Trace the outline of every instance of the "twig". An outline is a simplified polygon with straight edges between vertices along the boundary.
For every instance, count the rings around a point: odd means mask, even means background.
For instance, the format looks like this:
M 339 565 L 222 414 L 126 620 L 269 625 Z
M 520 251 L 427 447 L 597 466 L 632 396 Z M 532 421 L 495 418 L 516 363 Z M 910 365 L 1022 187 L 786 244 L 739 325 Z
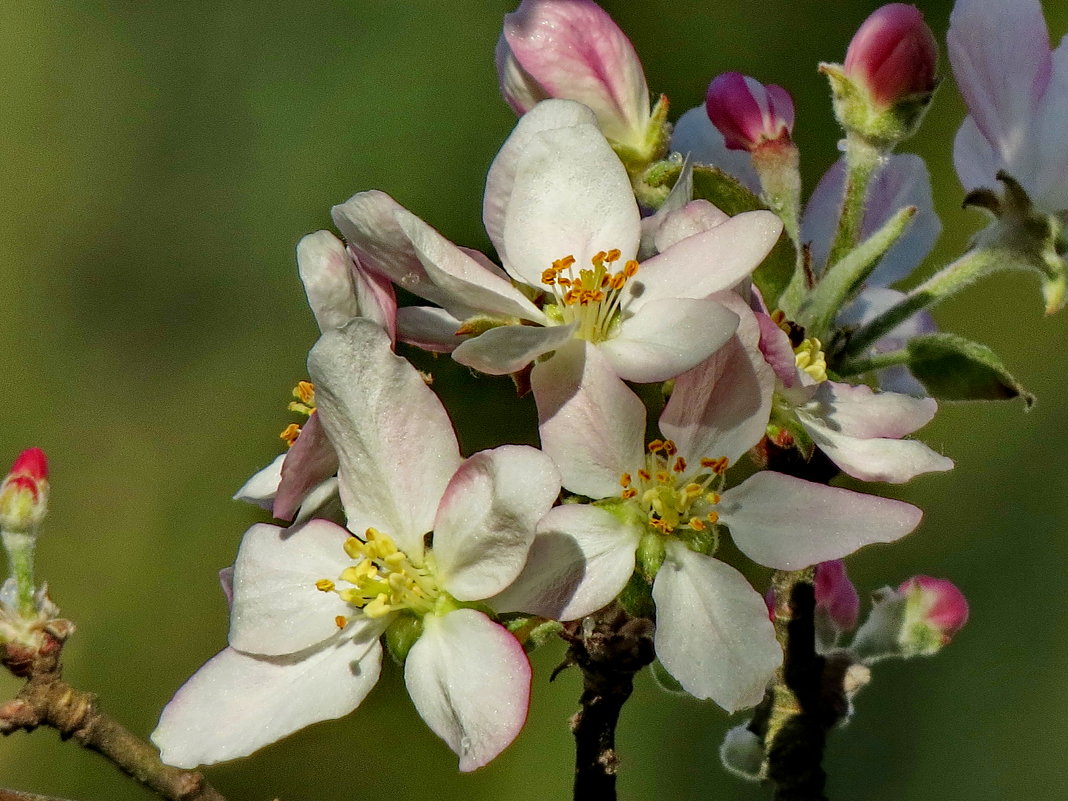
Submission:
M 46 796 L 33 793 L 23 792 L 11 789 L 0 788 L 0 801 L 68 801 L 68 800 L 50 796 Z
M 14 672 L 29 679 L 15 698 L 0 706 L 0 734 L 8 735 L 20 730 L 31 731 L 40 726 L 48 726 L 57 730 L 62 739 L 72 739 L 84 747 L 97 752 L 142 784 L 170 801 L 225 801 L 224 797 L 209 784 L 200 773 L 176 768 L 162 764 L 155 748 L 101 711 L 94 695 L 74 688 L 61 679 L 61 658 L 62 638 L 43 631 L 43 644 L 28 663 L 24 650 L 11 646 L 0 646 L 0 660 Z M 12 799 L 40 801 L 41 796 L 12 794 L 0 800 Z

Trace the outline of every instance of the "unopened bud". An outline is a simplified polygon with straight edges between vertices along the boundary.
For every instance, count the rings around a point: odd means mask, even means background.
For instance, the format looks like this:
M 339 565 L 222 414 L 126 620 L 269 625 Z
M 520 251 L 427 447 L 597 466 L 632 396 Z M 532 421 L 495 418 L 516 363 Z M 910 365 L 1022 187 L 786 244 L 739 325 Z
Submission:
M 905 613 L 900 640 L 906 656 L 934 654 L 950 641 L 967 621 L 969 612 L 968 602 L 962 593 L 951 581 L 920 575 L 906 581 L 897 590 L 905 596 Z
M 718 76 L 710 83 L 706 95 L 705 108 L 710 120 L 723 136 L 727 148 L 751 152 L 766 142 L 789 141 L 794 123 L 794 107 L 791 97 L 781 86 L 765 85 L 754 79 L 737 72 L 727 72 Z
M 816 624 L 820 639 L 827 647 L 833 647 L 841 633 L 850 631 L 856 627 L 859 611 L 859 596 L 855 587 L 848 577 L 843 560 L 835 560 L 817 564 L 814 573 L 814 587 L 816 606 Z
M 22 452 L 13 465 L 11 471 L 0 486 L 0 529 L 9 532 L 34 532 L 47 512 L 48 487 L 48 475 L 47 460 L 42 450 L 38 448 L 32 448 Z
M 935 88 L 938 51 L 937 43 L 921 12 L 914 6 L 901 3 L 891 3 L 878 9 L 868 17 L 855 34 L 848 48 L 844 65 L 844 74 L 857 86 L 866 89 L 874 105 L 885 109 L 913 96 L 929 93 Z

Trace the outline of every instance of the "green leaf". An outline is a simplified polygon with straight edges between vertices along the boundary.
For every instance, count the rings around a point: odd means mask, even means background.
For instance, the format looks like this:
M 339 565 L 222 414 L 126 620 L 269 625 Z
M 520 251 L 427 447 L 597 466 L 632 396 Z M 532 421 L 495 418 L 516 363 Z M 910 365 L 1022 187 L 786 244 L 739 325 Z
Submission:
M 937 333 L 914 338 L 908 343 L 909 369 L 934 398 L 946 400 L 1005 400 L 1021 397 L 1029 409 L 1036 400 L 1007 370 L 995 352 L 986 346 L 949 333 Z

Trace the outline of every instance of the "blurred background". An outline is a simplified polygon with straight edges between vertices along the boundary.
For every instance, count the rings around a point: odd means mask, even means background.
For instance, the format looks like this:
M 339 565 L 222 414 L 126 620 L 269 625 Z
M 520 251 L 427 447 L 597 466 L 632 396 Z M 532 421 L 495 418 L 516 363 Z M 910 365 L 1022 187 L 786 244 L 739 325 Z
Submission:
M 136 732 L 148 735 L 169 697 L 196 668 L 225 644 L 226 612 L 215 571 L 231 563 L 244 528 L 264 516 L 229 496 L 282 448 L 276 434 L 294 417 L 285 408 L 317 332 L 296 274 L 292 249 L 302 234 L 330 225 L 329 207 L 361 189 L 383 188 L 458 243 L 489 248 L 479 222 L 484 172 L 515 120 L 497 93 L 493 54 L 501 19 L 516 0 L 239 2 L 22 0 L 0 4 L 0 375 L 8 389 L 0 410 L 0 463 L 6 466 L 23 447 L 42 446 L 51 459 L 53 496 L 39 551 L 39 572 L 78 631 L 65 650 L 66 677 Z M 1065 452 L 1068 316 L 1043 319 L 1036 280 L 1018 274 L 985 282 L 937 310 L 941 325 L 995 347 L 1040 402 L 1027 414 L 1020 403 L 944 406 L 924 439 L 956 460 L 958 468 L 890 491 L 926 509 L 923 527 L 895 547 L 870 547 L 847 563 L 862 593 L 921 572 L 953 579 L 972 601 L 972 620 L 949 649 L 934 659 L 879 665 L 849 727 L 833 735 L 826 760 L 833 799 L 1063 799 L 1068 619 L 1062 614 L 1068 575 L 1068 456 Z M 368 798 L 569 799 L 572 746 L 566 723 L 579 695 L 580 676 L 572 670 L 547 683 L 564 650 L 556 645 L 537 653 L 531 721 L 514 746 L 487 768 L 467 777 L 414 712 L 393 666 L 361 709 L 345 719 L 319 724 L 244 760 L 207 769 L 208 778 L 232 800 Z M 730 69 L 783 85 L 794 95 L 806 186 L 835 159 L 838 135 L 817 61 L 841 61 L 851 34 L 877 3 L 836 0 L 604 2 L 643 57 L 651 90 L 670 95 L 674 117 L 700 102 L 710 77 Z M 621 799 L 765 799 L 770 791 L 726 776 L 715 755 L 724 730 L 736 722 L 710 703 L 665 695 L 643 674 L 620 727 Z M 42 730 L 0 740 L 0 785 L 85 801 L 151 797 L 100 759 Z M 516 400 L 507 379 L 475 378 L 443 358 L 431 366 L 467 452 L 508 441 L 531 441 L 534 418 L 531 399 Z M 919 137 L 901 148 L 927 157 L 945 230 L 925 273 L 958 254 L 982 218 L 964 210 L 949 151 L 964 108 L 943 60 L 945 80 Z M 939 40 L 944 40 L 951 3 L 920 3 Z M 1068 7 L 1046 2 L 1054 38 L 1068 29 Z M 12 697 L 19 684 L 0 677 L 0 699 Z

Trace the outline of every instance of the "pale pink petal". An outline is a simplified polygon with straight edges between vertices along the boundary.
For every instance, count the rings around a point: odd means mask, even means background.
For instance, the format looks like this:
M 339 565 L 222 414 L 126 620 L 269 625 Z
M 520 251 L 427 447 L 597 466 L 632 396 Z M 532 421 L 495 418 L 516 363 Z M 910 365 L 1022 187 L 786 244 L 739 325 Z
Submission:
M 729 527 L 735 544 L 744 554 L 757 563 L 780 570 L 797 570 L 819 562 L 842 558 L 869 544 L 894 541 L 909 533 L 919 524 L 922 512 L 908 503 L 814 483 L 770 471 L 763 471 L 754 475 L 738 486 L 724 492 L 717 508 L 721 521 Z
M 423 633 L 410 651 L 405 664 L 405 682 L 417 711 L 430 728 L 460 757 L 459 771 L 469 772 L 485 765 L 503 751 L 516 737 L 526 721 L 531 683 L 531 669 L 523 649 L 513 635 L 481 613 L 471 609 L 461 609 L 440 617 L 432 614 L 425 617 Z
M 1035 123 L 1035 137 L 1039 151 L 1037 161 L 1041 166 L 1032 188 L 1035 202 L 1047 212 L 1068 209 L 1068 127 L 1064 124 L 1068 116 L 1068 35 L 1053 54 L 1052 74 L 1044 96 L 1040 114 Z
M 519 371 L 538 357 L 562 347 L 573 339 L 575 324 L 570 325 L 545 327 L 517 325 L 508 325 L 492 328 L 479 336 L 468 339 L 453 351 L 453 358 L 459 363 L 490 375 L 504 375 Z
M 391 535 L 403 551 L 416 558 L 422 553 L 424 534 L 430 530 L 444 488 L 462 462 L 452 426 L 441 403 L 412 365 L 392 352 L 387 335 L 375 324 L 358 318 L 342 329 L 324 333 L 309 355 L 308 369 L 316 388 L 317 414 L 322 416 L 322 425 L 333 443 L 339 459 L 339 490 L 351 530 L 361 533 L 371 526 Z
M 754 193 L 759 194 L 761 190 L 761 184 L 748 152 L 728 149 L 722 135 L 709 120 L 704 104 L 683 113 L 674 128 L 671 143 L 671 149 L 684 155 L 688 155 L 697 163 L 718 167 L 736 178 Z
M 157 727 L 151 736 L 164 763 L 185 769 L 246 756 L 312 723 L 341 717 L 356 709 L 378 680 L 381 662 L 381 647 L 376 639 L 356 641 L 349 637 L 336 637 L 316 649 L 292 657 L 258 658 L 227 648 L 203 665 L 182 687 L 164 709 Z
M 876 481 L 892 483 L 903 483 L 923 473 L 945 471 L 953 468 L 953 461 L 939 454 L 920 441 L 882 438 L 862 439 L 841 434 L 818 418 L 808 419 L 801 417 L 802 424 L 815 443 L 826 456 L 848 475 L 864 481 Z
M 593 256 L 599 252 L 619 249 L 625 262 L 636 254 L 640 236 L 639 212 L 625 168 L 598 129 L 590 124 L 543 131 L 532 136 L 519 156 L 512 193 L 504 218 L 504 267 L 517 279 L 533 287 L 540 287 L 543 272 L 563 256 L 574 256 L 577 270 L 590 266 Z
M 680 208 L 666 214 L 656 231 L 655 238 L 655 245 L 657 252 L 662 252 L 685 239 L 705 232 L 729 220 L 729 216 L 707 200 L 697 199 L 690 201 Z
M 548 512 L 560 492 L 560 475 L 548 456 L 532 447 L 505 445 L 492 450 L 476 453 L 459 468 L 446 489 L 434 523 L 433 551 L 439 583 L 453 596 L 462 601 L 480 600 L 500 592 L 518 576 L 526 561 L 538 521 Z
M 560 469 L 564 486 L 573 492 L 597 499 L 618 494 L 621 473 L 634 470 L 643 462 L 646 409 L 641 401 L 615 374 L 596 347 L 575 339 L 546 362 L 536 365 L 531 375 L 531 383 L 538 409 L 540 434 L 543 448 Z
M 508 280 L 489 270 L 424 222 L 413 215 L 398 215 L 398 224 L 408 237 L 430 280 L 449 297 L 459 299 L 462 305 L 475 309 L 484 314 L 505 318 L 516 318 L 542 324 L 546 322 L 545 315 Z
M 620 378 L 639 383 L 650 383 L 670 379 L 700 363 L 730 339 L 738 326 L 738 316 L 719 303 L 709 299 L 665 298 L 641 305 L 636 313 L 621 322 L 614 336 L 596 345 Z
M 320 330 L 339 327 L 355 316 L 361 315 L 353 283 L 352 262 L 343 243 L 328 231 L 319 231 L 302 237 L 296 248 L 298 269 L 311 308 Z
M 949 55 L 956 81 L 976 125 L 1010 169 L 1032 157 L 1027 153 L 1030 128 L 1040 101 L 1049 81 L 1052 67 L 1048 34 L 1040 3 L 1036 0 L 957 0 L 952 11 L 947 39 Z
M 520 611 L 562 621 L 577 619 L 600 609 L 617 597 L 633 574 L 640 530 L 606 510 L 585 504 L 567 504 L 551 509 L 538 526 L 538 533 L 523 571 L 513 584 L 488 603 L 497 611 Z
M 641 64 L 629 40 L 604 10 L 590 0 L 573 0 L 563 3 L 553 0 L 524 0 L 517 11 L 505 16 L 503 34 L 516 61 L 549 96 L 579 101 L 593 110 L 605 135 L 626 145 L 641 147 L 649 120 L 649 94 Z
M 740 318 L 736 334 L 711 357 L 677 378 L 671 396 L 660 418 L 659 425 L 664 436 L 674 441 L 682 454 L 696 463 L 696 459 L 725 457 L 733 464 L 762 438 L 768 423 L 775 382 L 775 374 L 758 350 L 760 332 L 756 317 L 736 295 L 726 293 L 719 299 Z
M 397 300 L 392 280 L 387 276 L 363 265 L 358 258 L 353 257 L 353 279 L 358 305 L 362 316 L 372 320 L 384 328 L 390 336 L 391 342 L 396 343 Z
M 338 615 L 347 616 L 354 610 L 335 593 L 319 591 L 314 583 L 321 579 L 337 580 L 343 570 L 352 563 L 342 547 L 351 534 L 340 526 L 325 520 L 312 520 L 302 526 L 284 529 L 264 524 L 253 525 L 245 534 L 235 562 L 229 640 L 231 646 L 245 652 L 263 655 L 282 655 L 297 652 L 328 639 L 337 633 L 335 619 Z
M 917 398 L 893 392 L 878 392 L 865 385 L 852 386 L 844 383 L 828 381 L 820 385 L 811 403 L 799 411 L 810 418 L 821 417 L 827 426 L 847 436 L 863 438 L 883 437 L 898 438 L 912 433 L 930 422 L 937 410 L 937 402 L 930 398 Z
M 769 211 L 751 211 L 734 216 L 711 229 L 683 240 L 642 264 L 636 276 L 628 282 L 626 290 L 630 297 L 628 308 L 635 310 L 646 303 L 663 298 L 704 298 L 713 293 L 731 289 L 744 280 L 755 270 L 774 246 L 782 230 L 782 222 Z
M 788 335 L 763 311 L 757 311 L 756 317 L 760 330 L 760 337 L 759 348 L 763 357 L 772 368 L 777 378 L 788 388 L 792 388 L 798 380 L 795 354 Z
M 526 114 L 539 102 L 550 97 L 531 75 L 525 71 L 515 58 L 508 43 L 506 36 L 502 33 L 498 41 L 495 53 L 495 60 L 500 88 L 504 98 L 518 115 Z
M 338 469 L 338 459 L 333 447 L 321 425 L 318 414 L 313 412 L 303 426 L 297 439 L 285 455 L 272 513 L 276 518 L 291 521 L 309 493 L 324 481 L 335 475 Z
M 957 174 L 964 189 L 968 191 L 983 187 L 993 188 L 997 185 L 996 174 L 1003 166 L 988 140 L 980 132 L 971 116 L 965 118 L 954 139 L 953 159 Z
M 765 689 L 782 660 L 782 654 L 763 599 L 738 571 L 714 558 L 693 552 L 677 541 L 667 541 L 667 556 L 654 581 L 652 592 L 657 612 L 657 623 L 654 641 L 657 658 L 686 691 L 698 698 L 712 700 L 729 712 L 756 705 L 763 697 Z
M 397 314 L 397 336 L 401 341 L 431 352 L 450 353 L 460 344 L 466 340 L 466 336 L 456 334 L 463 323 L 443 309 L 423 306 L 399 307 Z
M 281 478 L 281 470 L 286 454 L 280 454 L 269 465 L 253 474 L 234 494 L 233 499 L 253 504 L 265 509 L 269 510 L 273 507 L 275 495 Z
M 508 263 L 509 259 L 505 249 L 505 238 L 504 234 L 506 211 L 511 199 L 520 156 L 533 138 L 542 131 L 578 125 L 596 125 L 596 119 L 592 111 L 584 105 L 566 100 L 548 100 L 539 104 L 528 113 L 524 115 L 503 145 L 491 165 L 487 178 L 483 209 L 483 221 L 490 239 L 503 262 Z

